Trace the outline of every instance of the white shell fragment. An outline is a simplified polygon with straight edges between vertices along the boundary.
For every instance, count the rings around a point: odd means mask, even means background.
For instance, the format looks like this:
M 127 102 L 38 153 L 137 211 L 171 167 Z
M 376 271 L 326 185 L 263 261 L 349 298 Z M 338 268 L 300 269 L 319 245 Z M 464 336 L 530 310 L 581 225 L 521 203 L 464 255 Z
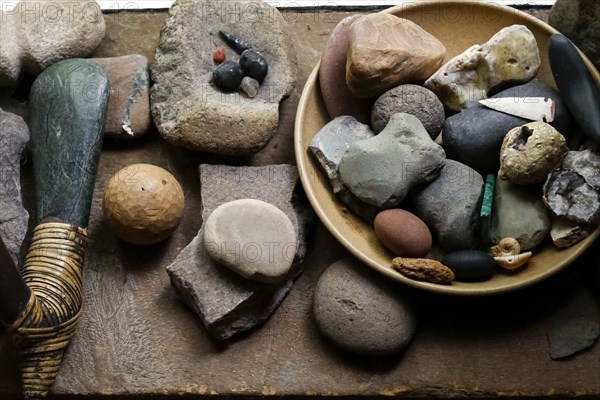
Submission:
M 493 257 L 505 257 L 510 256 L 519 255 L 521 250 L 519 242 L 516 239 L 509 237 L 503 239 L 496 245 L 491 247 L 490 251 Z
M 514 270 L 524 265 L 529 261 L 532 256 L 532 252 L 526 252 L 517 255 L 494 257 L 496 264 L 500 267 L 507 270 Z
M 545 122 L 549 123 L 554 121 L 555 111 L 555 104 L 554 100 L 541 97 L 507 97 L 505 98 L 481 99 L 479 103 L 491 109 L 528 120 Z

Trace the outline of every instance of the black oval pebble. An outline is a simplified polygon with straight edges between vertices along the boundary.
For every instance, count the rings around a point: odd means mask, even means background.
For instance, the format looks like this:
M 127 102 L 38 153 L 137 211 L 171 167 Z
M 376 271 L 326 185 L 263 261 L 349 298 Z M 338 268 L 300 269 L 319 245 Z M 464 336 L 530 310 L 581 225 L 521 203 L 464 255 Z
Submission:
M 454 272 L 456 280 L 465 281 L 483 281 L 491 278 L 495 270 L 495 262 L 492 256 L 486 252 L 475 250 L 463 250 L 450 253 L 443 258 L 442 263 L 450 268 Z
M 260 54 L 254 51 L 250 50 L 245 50 L 241 55 L 239 60 L 241 68 L 245 75 L 255 79 L 260 82 L 262 82 L 266 76 L 268 72 L 268 65 L 266 59 Z
M 225 61 L 216 68 L 213 73 L 213 80 L 215 84 L 220 90 L 228 92 L 236 91 L 240 85 L 244 75 L 238 63 L 231 61 Z

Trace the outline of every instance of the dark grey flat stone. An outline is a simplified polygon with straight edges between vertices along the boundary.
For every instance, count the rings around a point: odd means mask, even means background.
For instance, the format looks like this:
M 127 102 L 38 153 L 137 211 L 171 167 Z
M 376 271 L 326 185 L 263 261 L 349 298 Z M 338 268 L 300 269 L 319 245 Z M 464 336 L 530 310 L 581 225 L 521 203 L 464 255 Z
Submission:
M 596 341 L 600 333 L 600 324 L 597 322 L 584 317 L 576 317 L 564 321 L 560 321 L 547 332 L 550 357 L 555 360 L 565 358 L 573 355 L 583 350 L 592 346 Z

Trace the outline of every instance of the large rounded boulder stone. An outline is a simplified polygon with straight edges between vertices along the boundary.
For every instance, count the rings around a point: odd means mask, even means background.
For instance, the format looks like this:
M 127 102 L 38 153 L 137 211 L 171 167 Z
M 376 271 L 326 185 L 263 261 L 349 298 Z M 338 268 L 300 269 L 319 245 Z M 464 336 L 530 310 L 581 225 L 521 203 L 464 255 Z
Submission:
M 177 0 L 170 10 L 165 26 L 162 31 L 151 72 L 154 83 L 151 95 L 153 117 L 161 136 L 169 143 L 194 150 L 223 154 L 246 154 L 256 152 L 265 146 L 275 133 L 279 118 L 279 102 L 289 95 L 295 86 L 297 68 L 295 51 L 287 24 L 277 9 L 263 2 L 247 0 L 216 3 L 212 6 L 205 3 L 191 0 Z M 239 92 L 225 93 L 218 89 L 213 82 L 213 71 L 216 67 L 212 55 L 217 47 L 224 47 L 228 60 L 238 63 L 240 57 L 221 38 L 219 31 L 226 32 L 252 45 L 253 50 L 260 53 L 267 61 L 269 70 L 255 98 L 248 98 Z M 231 9 L 240 10 L 232 14 Z

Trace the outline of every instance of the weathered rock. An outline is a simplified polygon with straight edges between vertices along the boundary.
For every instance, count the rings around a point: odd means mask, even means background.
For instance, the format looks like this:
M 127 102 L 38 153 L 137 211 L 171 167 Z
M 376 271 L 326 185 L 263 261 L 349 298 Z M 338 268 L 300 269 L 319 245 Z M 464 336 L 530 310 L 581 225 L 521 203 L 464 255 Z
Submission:
M 0 35 L 2 42 L 0 49 L 0 86 L 15 86 L 22 73 L 38 74 L 52 64 L 65 59 L 89 56 L 100 43 L 105 33 L 105 21 L 100 7 L 95 0 L 76 0 L 67 2 L 58 0 L 23 0 L 5 5 L 0 12 Z
M 396 353 L 406 347 L 414 335 L 416 328 L 416 317 L 413 301 L 404 290 L 354 259 L 343 259 L 332 264 L 321 276 L 316 286 L 313 301 L 313 312 L 318 326 L 323 335 L 335 345 L 346 351 L 367 355 L 385 355 Z
M 590 186 L 597 190 L 600 190 L 600 154 L 590 149 L 579 151 L 570 151 L 565 154 L 562 165 L 563 169 L 570 169 L 581 175 Z
M 399 209 L 391 209 L 380 212 L 375 219 L 374 224 L 374 230 L 377 237 L 393 254 L 394 256 L 419 258 L 424 257 L 430 250 L 432 246 L 432 236 L 426 224 L 415 215 L 405 210 Z
M 353 194 L 363 201 L 381 208 L 391 208 L 399 204 L 413 187 L 419 184 L 429 182 L 436 178 L 444 164 L 445 156 L 443 149 L 431 140 L 423 126 L 417 118 L 408 114 L 401 113 L 393 115 L 385 129 L 378 135 L 370 139 L 354 142 L 343 155 L 339 168 L 340 175 L 344 183 Z
M 279 11 L 266 3 L 249 0 L 238 1 L 230 6 L 252 10 L 252 19 L 236 18 L 238 14 L 229 12 L 229 6 L 211 8 L 211 18 L 205 18 L 206 4 L 192 0 L 178 0 L 171 8 L 156 51 L 155 62 L 151 70 L 154 83 L 151 91 L 152 113 L 161 136 L 169 143 L 195 150 L 226 154 L 245 154 L 258 151 L 271 139 L 278 123 L 280 101 L 291 93 L 295 83 L 297 70 L 295 49 L 289 34 L 289 28 Z M 256 97 L 251 101 L 244 101 L 240 93 L 223 93 L 213 85 L 212 79 L 214 66 L 212 55 L 215 45 L 225 44 L 218 34 L 219 30 L 227 31 L 251 43 L 254 50 L 261 53 L 269 63 L 270 69 Z M 229 59 L 236 62 L 235 55 Z
M 597 219 L 600 214 L 600 193 L 590 186 L 580 174 L 568 169 L 557 169 L 550 174 L 544 185 L 543 192 L 543 201 L 554 214 L 579 223 L 588 224 L 592 223 Z
M 494 198 L 494 205 L 490 235 L 491 242 L 497 244 L 504 238 L 508 237 L 516 239 L 519 243 L 522 250 L 526 251 L 534 248 L 542 242 L 550 230 L 551 225 L 548 211 L 542 200 L 540 187 L 520 186 L 500 177 L 497 180 Z
M 392 268 L 411 279 L 440 284 L 451 284 L 455 277 L 455 276 L 452 270 L 438 261 L 430 259 L 418 258 L 409 258 L 397 257 L 392 260 Z
M 204 222 L 204 243 L 208 254 L 216 262 L 231 269 L 245 278 L 266 283 L 276 282 L 285 277 L 289 270 L 295 257 L 297 244 L 296 233 L 294 226 L 286 214 L 274 205 L 256 199 L 241 199 L 225 203 L 215 209 Z
M 559 248 L 564 248 L 569 247 L 581 241 L 589 235 L 589 226 L 586 224 L 582 224 L 571 221 L 563 217 L 559 217 L 555 215 L 551 215 L 552 226 L 550 232 L 550 234 L 554 244 Z
M 489 280 L 492 276 L 495 270 L 496 263 L 494 259 L 489 253 L 477 250 L 463 250 L 447 254 L 442 260 L 442 264 L 448 267 L 453 271 L 456 280 L 465 281 L 482 281 Z
M 20 177 L 21 156 L 30 136 L 28 127 L 21 117 L 0 109 L 0 155 L 0 236 L 6 247 L 15 265 L 18 265 L 19 256 L 22 243 L 27 231 L 29 215 L 22 203 Z
M 143 55 L 129 55 L 120 57 L 108 58 L 96 58 L 91 60 L 104 68 L 108 76 L 111 89 L 108 106 L 105 125 L 105 136 L 121 139 L 130 139 L 143 136 L 150 130 L 152 122 L 150 111 L 148 60 Z
M 496 173 L 499 168 L 499 160 L 501 145 L 508 131 L 528 123 L 529 121 L 490 109 L 478 103 L 474 103 L 468 108 L 457 114 L 446 119 L 442 128 L 443 145 L 448 157 L 468 165 L 483 174 Z M 572 118 L 558 92 L 547 84 L 537 80 L 534 80 L 523 85 L 513 87 L 499 93 L 491 98 L 520 97 L 541 97 L 553 99 L 555 103 L 555 120 L 550 124 L 568 139 L 575 129 Z
M 464 164 L 451 160 L 447 160 L 437 179 L 427 185 L 419 186 L 412 191 L 412 198 L 415 208 L 415 214 L 421 218 L 438 237 L 441 247 L 446 251 L 473 249 L 477 248 L 479 244 L 477 229 L 480 206 L 484 188 L 484 181 L 480 174 Z
M 445 56 L 446 50 L 443 44 L 433 36 L 411 21 L 384 13 L 372 13 L 364 16 L 355 21 L 350 27 L 348 35 L 349 39 L 346 70 L 346 81 L 351 91 L 360 98 L 370 98 L 379 96 L 387 90 L 404 83 L 421 83 L 431 76 L 440 66 Z
M 362 201 L 357 197 L 349 190 L 345 187 L 340 191 L 336 195 L 344 204 L 350 210 L 360 217 L 372 225 L 376 216 L 380 211 L 380 209 L 372 205 L 366 203 Z
M 296 168 L 288 165 L 273 165 L 261 167 L 238 167 L 202 164 L 200 170 L 203 209 L 202 216 L 204 221 L 220 205 L 236 199 L 251 198 L 268 202 L 282 210 L 292 222 L 297 233 L 298 243 L 293 263 L 287 276 L 282 282 L 273 284 L 254 282 L 243 278 L 213 261 L 207 253 L 204 244 L 204 228 L 200 229 L 199 233 L 167 268 L 171 280 L 184 302 L 198 314 L 209 332 L 218 339 L 226 339 L 238 333 L 249 329 L 265 321 L 277 307 L 290 289 L 294 280 L 302 272 L 302 264 L 306 248 L 306 235 L 307 225 L 312 215 L 310 209 L 293 194 L 298 181 L 298 174 Z
M 575 317 L 570 319 L 558 321 L 547 333 L 550 357 L 554 360 L 565 358 L 573 355 L 593 345 L 600 334 L 600 325 L 598 322 L 585 317 Z
M 458 111 L 466 107 L 468 103 L 487 98 L 490 92 L 512 85 L 529 81 L 536 75 L 540 65 L 539 50 L 535 38 L 529 29 L 522 25 L 512 25 L 501 30 L 483 45 L 475 45 L 469 48 L 463 53 L 455 57 L 443 66 L 425 82 L 425 86 L 432 90 L 441 100 L 448 109 Z
M 535 184 L 544 182 L 547 176 L 551 171 L 560 166 L 563 156 L 567 151 L 566 140 L 560 133 L 549 124 L 542 122 L 533 122 L 510 130 L 503 141 L 500 154 L 500 178 L 505 178 L 517 184 L 526 185 Z
M 413 115 L 419 119 L 433 140 L 440 134 L 445 118 L 444 108 L 442 103 L 433 92 L 419 85 L 405 84 L 407 85 L 401 85 L 389 90 L 379 97 L 374 104 L 371 113 L 371 123 L 374 130 L 377 133 L 381 132 L 387 124 L 392 114 L 399 113 L 405 113 Z
M 600 49 L 597 44 L 600 43 L 600 3 L 594 1 L 584 0 L 557 0 L 550 11 L 548 20 L 549 24 L 566 36 L 580 49 L 584 52 L 596 68 L 600 70 Z
M 361 99 L 354 95 L 346 83 L 346 69 L 348 42 L 348 32 L 351 24 L 363 15 L 357 14 L 342 19 L 333 30 L 324 47 L 319 70 L 319 84 L 324 103 L 329 115 L 332 119 L 340 116 L 347 115 L 355 117 L 359 121 L 366 124 L 370 121 L 370 110 L 372 105 L 372 101 L 368 99 Z

